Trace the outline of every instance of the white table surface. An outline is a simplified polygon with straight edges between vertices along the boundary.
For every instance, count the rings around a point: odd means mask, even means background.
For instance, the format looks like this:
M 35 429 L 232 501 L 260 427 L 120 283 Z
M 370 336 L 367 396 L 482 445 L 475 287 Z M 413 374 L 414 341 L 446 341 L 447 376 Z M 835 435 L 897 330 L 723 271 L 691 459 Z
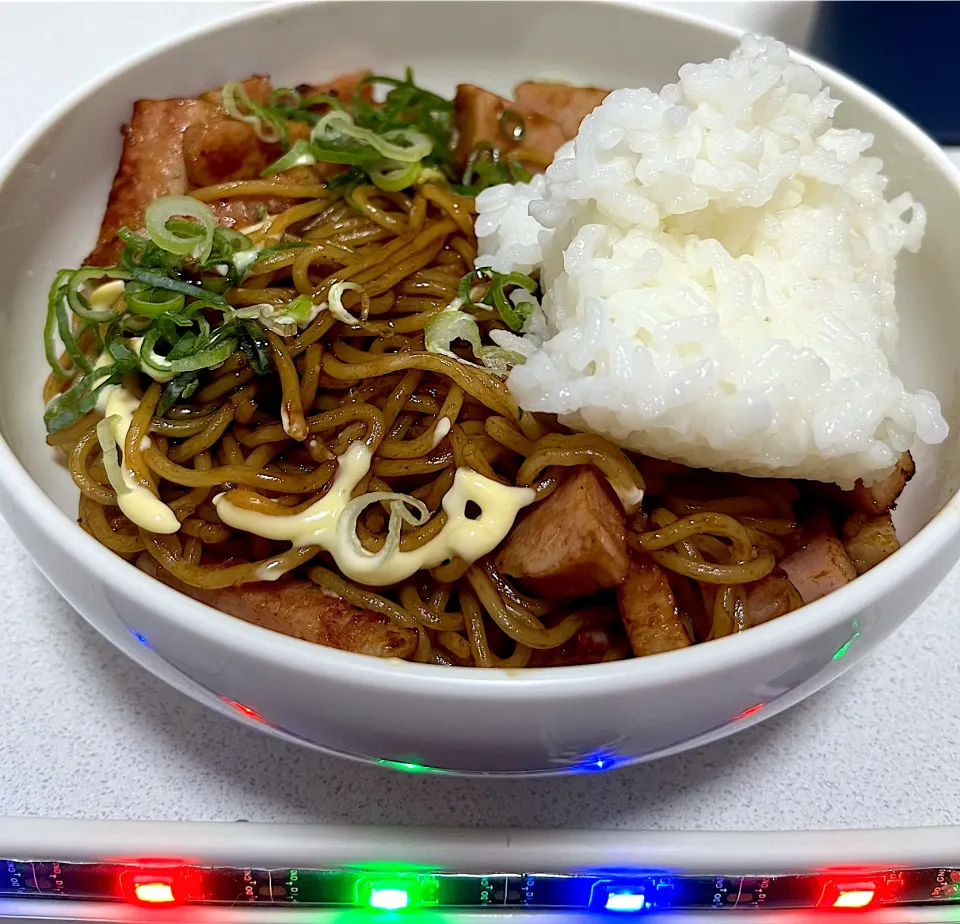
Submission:
M 958 569 L 910 621 L 868 658 L 830 687 L 790 711 L 724 742 L 658 763 L 606 774 L 547 781 L 478 781 L 400 774 L 325 758 L 254 733 L 200 707 L 136 667 L 89 628 L 54 592 L 0 519 L 0 560 L 5 592 L 0 615 L 0 814 L 181 820 L 231 820 L 510 826 L 590 826 L 677 829 L 780 829 L 920 825 L 960 822 L 960 745 L 954 721 L 960 710 L 960 625 L 955 600 L 960 590 Z M 240 4 L 96 4 L 0 4 L 0 153 L 67 91 L 131 53 L 196 23 L 231 14 Z M 753 29 L 774 31 L 791 41 L 801 42 L 811 12 L 801 4 L 702 3 L 685 5 Z

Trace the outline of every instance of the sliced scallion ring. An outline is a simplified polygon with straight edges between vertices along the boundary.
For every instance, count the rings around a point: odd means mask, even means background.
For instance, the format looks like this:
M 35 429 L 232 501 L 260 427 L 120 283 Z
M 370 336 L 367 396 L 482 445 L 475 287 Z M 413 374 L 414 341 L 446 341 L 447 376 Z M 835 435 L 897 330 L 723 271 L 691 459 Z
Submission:
M 62 380 L 69 379 L 76 370 L 65 370 L 60 364 L 57 352 L 56 337 L 58 326 L 58 319 L 57 306 L 63 300 L 65 285 L 73 274 L 73 270 L 61 270 L 57 274 L 49 290 L 47 312 L 44 328 L 44 346 L 46 359 L 55 376 Z
M 150 238 L 157 246 L 170 253 L 184 256 L 189 255 L 202 263 L 209 257 L 213 244 L 214 232 L 216 225 L 213 213 L 207 205 L 189 196 L 168 196 L 155 200 L 147 209 L 145 215 L 145 228 Z M 183 222 L 178 223 L 175 230 L 167 223 L 178 216 L 186 216 L 199 222 L 195 232 L 190 229 L 186 234 Z
M 302 107 L 302 95 L 295 89 L 286 87 L 282 87 L 273 90 L 270 97 L 269 108 L 288 107 L 292 109 L 298 109 Z
M 368 171 L 371 182 L 379 189 L 390 192 L 397 192 L 415 185 L 422 172 L 422 164 L 418 161 L 410 164 L 389 164 L 382 167 L 372 168 Z
M 348 138 L 337 140 L 314 141 L 310 147 L 319 161 L 352 166 L 367 167 L 378 164 L 382 161 L 381 155 L 372 147 Z
M 68 312 L 68 302 L 64 292 L 55 299 L 54 307 L 56 318 L 57 332 L 66 352 L 77 370 L 87 374 L 93 369 L 90 359 L 80 347 L 77 338 L 82 334 L 84 327 L 79 328 L 75 331 L 72 327 Z
M 119 300 L 123 293 L 123 280 L 129 278 L 129 274 L 123 271 L 98 267 L 86 267 L 73 272 L 67 284 L 66 291 L 67 301 L 72 312 L 85 321 L 96 324 L 112 322 L 124 312 L 123 302 Z M 108 277 L 112 280 L 88 293 L 85 291 L 88 281 Z
M 154 318 L 168 312 L 179 312 L 185 305 L 185 295 L 136 282 L 127 283 L 126 296 L 127 307 L 131 313 Z
M 311 166 L 317 164 L 317 159 L 311 148 L 310 144 L 303 138 L 294 143 L 288 151 L 276 161 L 262 171 L 261 176 L 266 177 L 274 175 L 298 166 Z
M 270 144 L 288 141 L 289 132 L 282 120 L 251 100 L 243 84 L 239 82 L 228 82 L 222 89 L 221 103 L 231 117 L 250 125 L 259 139 Z
M 139 353 L 141 363 L 147 370 L 166 375 L 196 371 L 218 365 L 226 360 L 238 348 L 238 340 L 234 337 L 224 339 L 215 345 L 172 360 L 155 352 L 155 347 L 160 336 L 160 331 L 153 327 L 145 333 Z
M 418 162 L 430 154 L 433 148 L 433 141 L 427 136 L 411 129 L 395 129 L 381 134 L 356 125 L 350 114 L 342 110 L 331 110 L 318 121 L 311 133 L 311 139 L 316 142 L 320 142 L 336 140 L 338 136 L 347 136 L 370 146 L 386 159 L 406 163 Z
M 350 281 L 338 281 L 333 284 L 328 292 L 327 305 L 332 316 L 337 320 L 352 327 L 357 326 L 359 322 L 367 320 L 370 308 L 370 298 L 361 284 Z M 361 310 L 359 319 L 351 314 L 342 303 L 343 293 L 350 290 L 360 292 L 361 304 Z

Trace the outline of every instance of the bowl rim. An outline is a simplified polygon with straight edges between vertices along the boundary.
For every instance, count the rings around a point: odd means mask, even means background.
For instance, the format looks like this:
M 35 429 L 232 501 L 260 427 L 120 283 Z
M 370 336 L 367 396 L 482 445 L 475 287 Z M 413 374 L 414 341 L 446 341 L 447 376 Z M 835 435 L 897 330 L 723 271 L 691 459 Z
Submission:
M 720 669 L 741 666 L 810 640 L 868 608 L 960 536 L 960 489 L 895 555 L 832 594 L 743 634 L 652 656 L 607 663 L 507 671 L 436 665 L 377 658 L 336 649 L 287 636 L 223 613 L 157 581 L 89 536 L 36 484 L 0 432 L 0 484 L 20 520 L 33 522 L 45 540 L 105 585 L 119 585 L 141 605 L 184 632 L 249 657 L 309 675 L 323 675 L 348 687 L 364 687 L 384 693 L 409 693 L 419 685 L 430 685 L 431 696 L 441 693 L 463 700 L 500 701 L 550 699 L 556 694 L 602 696 L 628 688 L 651 688 L 679 680 L 690 681 Z M 176 48 L 226 30 L 301 8 L 323 8 L 378 0 L 285 0 L 245 10 L 156 44 L 124 60 L 81 85 L 31 127 L 0 161 L 0 192 L 34 146 L 69 113 L 125 73 Z M 895 132 L 910 141 L 953 185 L 960 198 L 960 172 L 934 140 L 897 109 L 852 78 L 791 47 L 791 57 L 814 68 L 827 85 L 870 109 Z M 581 0 L 579 4 L 624 9 L 737 41 L 744 31 L 685 11 L 651 5 L 643 0 Z M 482 5 L 510 0 L 457 0 Z

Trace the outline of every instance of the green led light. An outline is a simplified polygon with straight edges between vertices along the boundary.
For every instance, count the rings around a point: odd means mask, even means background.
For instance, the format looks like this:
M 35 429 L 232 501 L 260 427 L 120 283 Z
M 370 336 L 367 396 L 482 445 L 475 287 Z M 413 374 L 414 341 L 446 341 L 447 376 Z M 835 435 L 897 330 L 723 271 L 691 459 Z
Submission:
M 859 631 L 856 631 L 852 637 L 846 642 L 833 654 L 832 659 L 833 661 L 837 661 L 843 658 L 847 653 L 853 644 L 860 636 Z
M 423 773 L 441 774 L 449 772 L 442 769 L 425 766 L 414 762 L 408 762 L 396 761 L 385 759 L 380 759 L 377 763 L 381 766 L 387 767 L 404 772 L 413 773 Z
M 405 888 L 394 886 L 376 886 L 371 889 L 368 901 L 370 907 L 381 910 L 392 911 L 402 910 L 410 905 L 410 897 L 408 892 Z

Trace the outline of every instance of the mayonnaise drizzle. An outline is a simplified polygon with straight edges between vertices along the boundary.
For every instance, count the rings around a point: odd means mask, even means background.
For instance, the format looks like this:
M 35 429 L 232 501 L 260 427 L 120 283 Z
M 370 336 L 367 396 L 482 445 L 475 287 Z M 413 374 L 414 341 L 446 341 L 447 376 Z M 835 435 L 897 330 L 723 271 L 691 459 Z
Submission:
M 432 568 L 454 557 L 472 562 L 493 550 L 509 532 L 519 511 L 534 501 L 535 493 L 532 489 L 506 486 L 466 468 L 457 469 L 453 485 L 441 501 L 448 520 L 435 537 L 417 549 L 408 551 L 382 549 L 378 554 L 365 550 L 343 513 L 356 486 L 369 470 L 372 458 L 370 450 L 364 444 L 356 443 L 338 458 L 339 466 L 334 481 L 326 495 L 297 515 L 271 515 L 234 506 L 224 494 L 213 498 L 220 518 L 227 525 L 265 538 L 290 542 L 295 546 L 319 546 L 330 553 L 342 573 L 350 579 L 372 586 L 385 586 L 407 578 L 419 570 Z M 476 519 L 466 517 L 466 506 L 472 500 L 482 510 Z
M 111 431 L 121 453 L 120 468 L 123 483 L 129 490 L 117 493 L 117 501 L 122 512 L 135 524 L 151 532 L 163 534 L 171 534 L 179 531 L 180 523 L 174 512 L 146 487 L 138 483 L 127 466 L 123 449 L 132 418 L 140 403 L 140 399 L 126 388 L 119 385 L 106 387 L 100 397 L 100 409 L 111 424 Z
M 433 448 L 436 448 L 449 433 L 452 426 L 450 419 L 446 417 L 442 417 L 436 424 L 433 436 Z

